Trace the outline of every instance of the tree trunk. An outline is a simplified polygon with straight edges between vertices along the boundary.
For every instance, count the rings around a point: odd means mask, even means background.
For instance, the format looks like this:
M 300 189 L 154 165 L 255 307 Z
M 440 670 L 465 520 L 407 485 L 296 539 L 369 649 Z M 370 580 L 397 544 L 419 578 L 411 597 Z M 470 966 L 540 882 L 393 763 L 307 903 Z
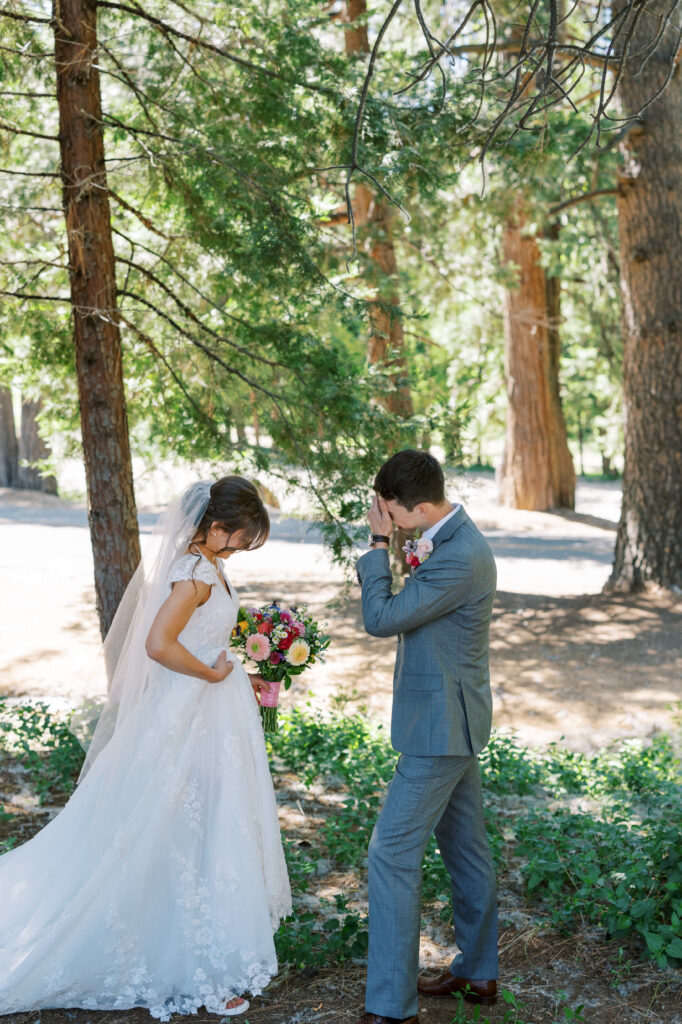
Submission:
M 368 310 L 370 334 L 368 345 L 368 361 L 375 365 L 384 364 L 391 382 L 391 388 L 384 394 L 378 396 L 378 400 L 388 411 L 401 418 L 409 418 L 413 413 L 413 404 L 407 380 L 407 362 L 404 352 L 404 335 L 402 323 L 395 314 L 399 301 L 396 285 L 397 267 L 391 221 L 393 211 L 385 198 L 360 182 L 355 187 L 353 207 L 356 229 L 360 238 L 367 238 L 368 263 L 366 278 L 374 292 L 375 301 L 371 302 Z M 348 25 L 345 31 L 345 50 L 347 54 L 370 54 L 367 27 L 367 0 L 346 0 L 341 19 Z M 392 539 L 393 568 L 399 573 L 407 574 L 409 570 L 402 549 L 408 535 L 403 531 L 395 528 Z M 360 25 L 355 24 L 358 17 L 363 19 Z
M 540 261 L 540 254 L 536 238 L 523 233 L 524 217 L 520 211 L 506 223 L 503 236 L 504 263 L 514 263 L 518 269 L 518 287 L 506 290 L 504 316 L 505 350 L 505 373 L 508 399 L 505 450 L 500 471 L 500 503 L 516 508 L 540 511 L 558 507 L 573 508 L 575 499 L 575 473 L 567 442 L 559 390 L 559 309 L 560 287 L 558 279 L 547 278 Z
M 611 584 L 621 589 L 637 589 L 650 581 L 663 586 L 682 586 L 682 368 L 681 364 L 682 226 L 682 75 L 679 63 L 667 89 L 643 114 L 626 137 L 622 147 L 625 163 L 621 174 L 618 200 L 624 345 L 623 376 L 625 419 L 625 452 L 622 507 Z M 641 19 L 631 45 L 633 56 L 626 64 L 619 92 L 625 114 L 635 115 L 662 84 L 675 55 L 681 15 L 679 9 L 665 31 L 652 58 L 642 65 L 642 54 L 655 37 L 666 3 L 654 2 Z
M 105 169 L 99 76 L 97 68 L 97 6 L 95 0 L 60 0 L 54 7 L 55 55 L 60 126 L 61 170 L 69 255 L 70 279 L 82 434 L 97 601 L 101 633 L 105 636 L 125 589 L 141 559 L 122 373 L 121 345 L 117 311 L 114 257 Z
M 371 364 L 384 364 L 392 382 L 391 390 L 379 397 L 381 404 L 389 411 L 402 418 L 410 417 L 414 410 L 407 380 L 407 363 L 404 353 L 404 335 L 402 323 L 393 311 L 400 305 L 397 290 L 397 266 L 391 221 L 393 212 L 388 202 L 360 181 L 355 188 L 353 207 L 356 229 L 360 237 L 367 240 L 368 263 L 366 277 L 375 294 L 375 300 L 369 304 L 370 337 L 368 343 L 368 359 Z M 366 20 L 366 0 L 347 0 L 342 15 L 342 21 L 348 25 L 345 31 L 345 50 L 347 54 L 370 54 Z M 359 26 L 354 23 L 359 17 L 364 19 Z
M 0 487 L 16 487 L 18 480 L 18 448 L 11 392 L 9 388 L 0 386 Z
M 19 448 L 20 465 L 19 470 L 19 486 L 27 489 L 41 491 L 45 493 L 57 494 L 57 483 L 54 476 L 42 474 L 35 466 L 36 463 L 47 459 L 50 453 L 47 445 L 39 434 L 37 418 L 42 406 L 40 399 L 36 400 L 23 399 L 21 409 L 21 430 Z

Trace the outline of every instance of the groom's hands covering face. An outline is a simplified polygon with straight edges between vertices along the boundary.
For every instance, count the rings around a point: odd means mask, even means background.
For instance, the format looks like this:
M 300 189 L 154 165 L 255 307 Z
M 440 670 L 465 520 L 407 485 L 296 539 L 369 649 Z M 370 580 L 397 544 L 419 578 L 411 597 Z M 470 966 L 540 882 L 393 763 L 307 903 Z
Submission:
M 384 535 L 390 537 L 393 529 L 393 522 L 389 513 L 387 505 L 385 501 L 375 493 L 374 500 L 368 512 L 368 519 L 371 531 L 374 534 Z

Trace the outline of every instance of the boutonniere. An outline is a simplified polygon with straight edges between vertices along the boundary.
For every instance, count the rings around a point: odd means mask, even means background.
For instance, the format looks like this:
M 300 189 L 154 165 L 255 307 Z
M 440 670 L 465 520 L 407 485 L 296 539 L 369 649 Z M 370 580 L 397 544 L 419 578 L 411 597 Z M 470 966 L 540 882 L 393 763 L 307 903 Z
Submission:
M 429 539 L 424 537 L 414 540 L 408 540 L 402 549 L 406 554 L 406 561 L 414 570 L 429 558 L 433 550 L 433 542 Z

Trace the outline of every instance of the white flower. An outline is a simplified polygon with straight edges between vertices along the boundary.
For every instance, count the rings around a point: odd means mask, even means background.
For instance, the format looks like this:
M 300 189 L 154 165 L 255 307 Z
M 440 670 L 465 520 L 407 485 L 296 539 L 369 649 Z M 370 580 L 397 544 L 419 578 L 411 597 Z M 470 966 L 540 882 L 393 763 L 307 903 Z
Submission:
M 303 639 L 297 639 L 292 644 L 286 654 L 286 659 L 292 666 L 299 666 L 305 664 L 310 654 L 310 647 Z

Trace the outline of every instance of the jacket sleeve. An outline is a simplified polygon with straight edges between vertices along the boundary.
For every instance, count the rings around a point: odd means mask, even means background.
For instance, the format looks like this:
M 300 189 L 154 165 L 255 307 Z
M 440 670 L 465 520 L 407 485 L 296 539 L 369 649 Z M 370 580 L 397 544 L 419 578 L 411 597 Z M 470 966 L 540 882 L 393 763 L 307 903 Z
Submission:
M 415 629 L 448 613 L 465 602 L 472 584 L 473 568 L 470 560 L 440 554 L 436 562 L 432 557 L 404 585 L 401 591 L 393 596 L 391 592 L 392 579 L 388 554 L 385 549 L 376 549 L 365 554 L 358 562 L 358 574 L 362 587 L 362 610 L 365 629 L 372 636 L 387 637 Z

